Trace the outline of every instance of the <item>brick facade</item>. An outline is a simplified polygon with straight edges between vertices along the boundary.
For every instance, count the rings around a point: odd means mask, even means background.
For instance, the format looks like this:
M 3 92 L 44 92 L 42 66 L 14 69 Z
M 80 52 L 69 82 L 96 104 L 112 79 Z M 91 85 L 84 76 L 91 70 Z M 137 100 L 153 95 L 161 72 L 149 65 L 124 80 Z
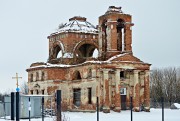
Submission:
M 133 55 L 132 48 L 132 32 L 131 27 L 134 25 L 131 20 L 131 15 L 123 13 L 119 7 L 110 6 L 107 12 L 103 15 L 99 17 L 99 25 L 96 27 L 87 22 L 86 18 L 77 16 L 70 18 L 68 23 L 60 26 L 58 31 L 48 36 L 49 42 L 49 57 L 46 63 L 41 62 L 32 64 L 27 70 L 28 74 L 28 78 L 29 94 L 39 94 L 44 94 L 53 95 L 57 89 L 62 91 L 62 102 L 65 106 L 67 110 L 96 110 L 96 97 L 99 97 L 100 109 L 106 113 L 110 112 L 110 109 L 119 112 L 130 108 L 130 97 L 133 96 L 133 105 L 134 111 L 139 111 L 142 104 L 147 112 L 150 108 L 150 101 L 149 74 L 150 64 L 145 63 Z M 98 51 L 98 55 L 93 52 L 96 50 Z

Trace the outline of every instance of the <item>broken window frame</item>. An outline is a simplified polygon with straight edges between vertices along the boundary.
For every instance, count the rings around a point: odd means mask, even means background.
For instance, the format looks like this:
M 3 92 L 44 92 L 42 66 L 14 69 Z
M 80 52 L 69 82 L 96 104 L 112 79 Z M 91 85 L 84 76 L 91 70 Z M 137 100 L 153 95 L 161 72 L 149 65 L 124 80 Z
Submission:
M 81 89 L 80 88 L 76 88 L 74 89 L 73 90 L 73 104 L 78 107 L 81 105 Z

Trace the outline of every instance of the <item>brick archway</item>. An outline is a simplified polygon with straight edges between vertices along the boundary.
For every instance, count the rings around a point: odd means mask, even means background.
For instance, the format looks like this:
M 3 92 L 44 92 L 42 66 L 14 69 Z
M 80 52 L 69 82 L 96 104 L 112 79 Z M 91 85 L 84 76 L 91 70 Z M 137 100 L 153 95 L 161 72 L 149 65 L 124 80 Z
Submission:
M 95 49 L 99 50 L 98 45 L 95 41 L 91 41 L 83 40 L 81 42 L 76 45 L 73 51 L 74 56 L 77 57 L 92 57 L 93 53 Z
M 56 59 L 59 52 L 62 51 L 62 56 L 64 52 L 64 46 L 61 41 L 57 41 L 55 42 L 54 42 L 52 47 L 51 47 L 49 51 L 51 51 L 49 53 L 51 54 L 49 55 L 51 59 Z

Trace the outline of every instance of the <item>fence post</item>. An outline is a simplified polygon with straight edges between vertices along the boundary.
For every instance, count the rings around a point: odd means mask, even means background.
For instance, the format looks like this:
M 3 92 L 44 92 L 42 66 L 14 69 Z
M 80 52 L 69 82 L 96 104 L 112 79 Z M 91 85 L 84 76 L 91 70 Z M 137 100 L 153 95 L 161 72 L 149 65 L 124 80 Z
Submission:
M 99 121 L 99 97 L 97 97 L 97 121 Z
M 57 110 L 57 121 L 61 121 L 61 90 L 57 90 L 56 96 Z
M 132 96 L 130 97 L 131 105 L 130 104 L 131 112 L 131 121 L 133 121 L 133 112 L 132 114 L 133 105 Z
M 19 121 L 19 92 L 16 92 L 16 121 Z
M 44 121 L 44 97 L 42 97 L 42 121 Z
M 11 120 L 14 120 L 14 92 L 11 92 Z
M 162 121 L 164 121 L 164 97 L 161 97 L 162 105 Z
M 31 107 L 30 96 L 29 98 L 29 121 L 30 121 L 30 115 Z

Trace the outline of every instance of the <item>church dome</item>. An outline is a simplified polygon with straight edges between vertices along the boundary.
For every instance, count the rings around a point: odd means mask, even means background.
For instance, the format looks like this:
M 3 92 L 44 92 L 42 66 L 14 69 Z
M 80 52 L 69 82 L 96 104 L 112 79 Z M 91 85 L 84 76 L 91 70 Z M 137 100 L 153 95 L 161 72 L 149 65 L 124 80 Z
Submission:
M 95 26 L 88 22 L 85 17 L 76 16 L 74 17 L 69 19 L 69 22 L 68 22 L 64 24 L 60 24 L 58 28 L 56 33 L 69 32 L 85 33 L 93 33 L 97 34 L 98 32 L 98 31 Z

